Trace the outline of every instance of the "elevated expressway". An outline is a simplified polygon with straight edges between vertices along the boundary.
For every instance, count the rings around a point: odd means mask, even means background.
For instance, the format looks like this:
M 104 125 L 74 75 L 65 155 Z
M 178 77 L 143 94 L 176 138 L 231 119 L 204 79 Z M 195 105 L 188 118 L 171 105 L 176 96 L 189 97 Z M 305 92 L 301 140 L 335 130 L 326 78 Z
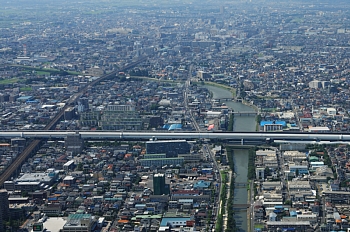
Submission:
M 80 134 L 83 139 L 103 139 L 126 140 L 146 140 L 155 139 L 159 140 L 182 139 L 190 140 L 193 139 L 206 139 L 229 140 L 259 141 L 266 140 L 273 142 L 277 142 L 281 143 L 286 142 L 290 142 L 307 143 L 311 142 L 322 143 L 350 143 L 350 134 L 346 133 L 342 134 L 338 133 L 288 133 L 279 132 L 275 133 L 267 132 L 174 132 L 138 131 L 140 132 L 134 131 L 33 131 L 27 130 L 25 131 L 0 131 L 0 138 L 12 138 L 17 137 L 37 139 L 51 139 L 64 138 L 71 134 Z

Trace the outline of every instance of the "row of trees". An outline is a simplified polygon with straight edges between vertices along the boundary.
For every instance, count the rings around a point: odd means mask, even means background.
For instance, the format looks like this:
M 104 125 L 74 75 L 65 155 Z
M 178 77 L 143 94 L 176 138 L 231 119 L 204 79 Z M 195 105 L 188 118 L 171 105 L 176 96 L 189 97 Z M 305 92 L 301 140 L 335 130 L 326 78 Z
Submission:
M 230 114 L 228 126 L 227 131 L 233 131 L 234 119 L 234 114 Z
M 225 231 L 226 232 L 234 232 L 238 231 L 238 230 L 235 219 L 234 218 L 234 212 L 233 208 L 234 200 L 235 178 L 234 175 L 231 175 L 230 183 L 230 187 L 229 192 L 230 190 L 230 195 L 228 199 L 227 208 L 228 214 L 227 223 L 227 227 Z M 231 147 L 228 147 L 227 150 L 227 157 L 229 166 L 233 174 L 234 172 L 233 152 L 233 151 Z
M 248 170 L 248 175 L 247 173 L 248 180 L 252 180 L 255 179 L 256 175 L 255 177 L 255 161 L 256 153 L 254 149 L 250 149 L 249 151 Z
M 218 213 L 217 222 L 215 228 L 215 232 L 222 232 L 223 230 L 223 216 L 226 212 L 225 208 L 227 199 L 227 172 L 223 171 L 221 173 L 222 178 L 221 181 L 221 192 L 220 196 L 221 202 L 221 207 L 219 215 Z

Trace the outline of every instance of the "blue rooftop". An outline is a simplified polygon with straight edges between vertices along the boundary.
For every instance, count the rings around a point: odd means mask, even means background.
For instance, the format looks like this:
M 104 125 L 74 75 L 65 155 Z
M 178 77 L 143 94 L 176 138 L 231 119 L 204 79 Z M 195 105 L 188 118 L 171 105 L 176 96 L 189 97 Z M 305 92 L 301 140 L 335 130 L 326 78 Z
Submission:
M 161 222 L 160 226 L 168 226 L 172 223 L 170 222 L 181 222 L 183 223 L 187 221 L 189 221 L 192 219 L 189 217 L 172 217 L 170 218 L 163 218 Z
M 297 212 L 295 211 L 290 211 L 290 216 L 293 217 L 297 216 Z
M 58 103 L 60 101 L 56 100 L 51 100 L 48 102 L 53 103 Z
M 29 100 L 33 98 L 32 96 L 24 96 L 17 98 L 17 100 L 24 101 L 25 101 Z
M 182 124 L 165 124 L 163 127 L 163 129 L 166 129 L 170 131 L 173 130 L 177 130 L 182 129 Z
M 170 125 L 169 124 L 165 124 L 163 127 L 163 129 L 169 129 L 170 127 Z
M 260 122 L 260 126 L 264 126 L 265 125 L 270 124 L 283 125 L 281 126 L 286 127 L 286 122 L 284 121 L 280 121 L 274 120 L 276 121 L 262 121 Z
M 202 181 L 198 181 L 198 182 L 194 184 L 193 188 L 195 189 L 200 188 L 207 188 L 209 187 L 211 182 L 207 181 L 206 181 L 200 180 Z
M 182 124 L 172 124 L 169 128 L 168 130 L 170 131 L 173 130 L 177 130 L 182 129 Z
M 28 100 L 25 102 L 29 104 L 34 103 L 39 103 L 39 101 L 37 100 Z
M 146 204 L 135 204 L 135 207 L 146 207 Z

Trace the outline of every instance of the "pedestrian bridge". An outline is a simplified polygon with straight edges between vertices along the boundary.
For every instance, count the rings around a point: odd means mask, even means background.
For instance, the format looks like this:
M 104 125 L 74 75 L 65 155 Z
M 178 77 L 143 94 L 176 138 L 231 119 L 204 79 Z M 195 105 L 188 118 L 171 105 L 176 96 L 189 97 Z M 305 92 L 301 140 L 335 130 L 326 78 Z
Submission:
M 236 99 L 234 98 L 215 98 L 212 100 L 220 102 L 230 101 L 234 101 Z
M 236 111 L 238 112 L 234 111 L 232 113 L 233 115 L 246 116 L 257 115 L 257 112 L 253 111 Z
M 248 185 L 248 183 L 244 182 L 235 182 L 235 187 L 247 187 Z
M 223 102 L 232 101 L 241 102 L 244 100 L 241 98 L 213 98 L 214 101 Z

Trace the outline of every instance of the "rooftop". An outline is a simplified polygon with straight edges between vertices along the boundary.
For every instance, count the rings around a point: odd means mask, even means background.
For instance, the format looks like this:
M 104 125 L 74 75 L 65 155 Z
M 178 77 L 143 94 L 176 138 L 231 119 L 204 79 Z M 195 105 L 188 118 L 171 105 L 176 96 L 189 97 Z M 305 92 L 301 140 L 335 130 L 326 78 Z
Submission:
M 44 228 L 51 232 L 58 232 L 62 229 L 66 222 L 66 219 L 61 217 L 49 217 L 44 223 Z
M 81 222 L 81 220 L 91 220 L 91 214 L 71 214 L 68 216 L 67 223 L 63 226 L 66 227 L 75 227 L 84 226 Z
M 52 180 L 52 177 L 48 175 L 48 173 L 43 172 L 41 173 L 26 173 L 22 176 L 20 177 L 15 181 L 22 182 L 48 182 Z

